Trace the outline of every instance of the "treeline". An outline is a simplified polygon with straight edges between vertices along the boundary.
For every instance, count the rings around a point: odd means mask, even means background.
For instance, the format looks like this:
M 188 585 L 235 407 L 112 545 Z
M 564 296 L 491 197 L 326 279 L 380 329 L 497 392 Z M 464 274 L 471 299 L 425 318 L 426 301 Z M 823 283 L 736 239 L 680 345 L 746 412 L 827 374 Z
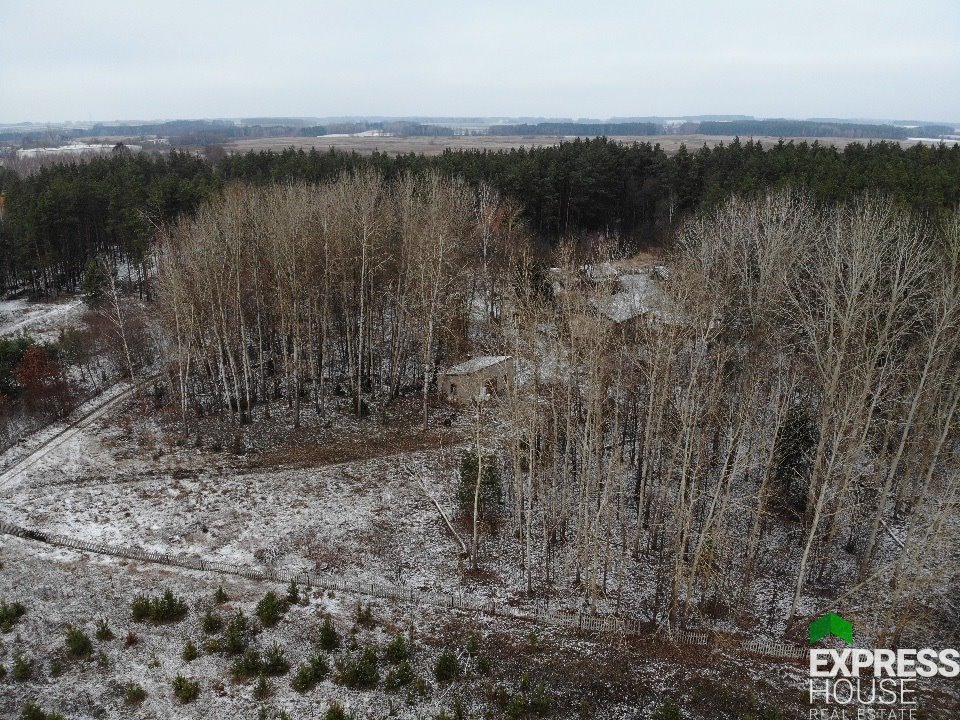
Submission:
M 425 123 L 412 120 L 346 120 L 311 126 L 295 119 L 264 118 L 238 122 L 222 120 L 178 120 L 148 124 L 97 124 L 90 128 L 71 128 L 8 130 L 0 133 L 0 141 L 16 143 L 23 147 L 48 146 L 82 138 L 159 136 L 167 138 L 174 147 L 213 145 L 240 138 L 350 134 L 376 130 L 396 135 L 415 137 L 451 136 L 464 131 L 439 123 Z M 881 124 L 837 122 L 826 120 L 804 120 L 736 118 L 729 120 L 689 120 L 679 125 L 650 121 L 603 122 L 548 122 L 499 124 L 469 131 L 469 134 L 484 134 L 494 136 L 566 136 L 583 138 L 670 134 L 674 133 L 731 136 L 806 137 L 829 137 L 874 140 L 899 140 L 915 137 L 936 139 L 954 134 L 957 129 L 949 125 L 924 124 L 913 127 Z
M 614 232 L 629 242 L 656 243 L 664 241 L 682 214 L 704 206 L 714 206 L 733 194 L 748 195 L 786 186 L 802 188 L 819 200 L 836 203 L 867 191 L 880 191 L 917 212 L 934 212 L 955 207 L 960 200 L 960 145 L 902 148 L 895 143 L 851 144 L 842 150 L 818 144 L 784 142 L 765 150 L 758 141 L 741 142 L 667 155 L 659 145 L 648 143 L 623 144 L 604 138 L 576 140 L 553 147 L 519 148 L 501 151 L 449 150 L 438 156 L 327 153 L 294 151 L 235 154 L 223 158 L 216 167 L 224 180 L 263 183 L 299 181 L 323 182 L 346 170 L 372 167 L 388 178 L 435 169 L 467 180 L 472 186 L 486 183 L 518 203 L 532 232 L 551 243 L 563 236 Z
M 231 121 L 217 120 L 176 120 L 150 124 L 96 124 L 90 128 L 59 128 L 40 131 L 33 130 L 26 132 L 9 131 L 0 133 L 0 141 L 16 142 L 23 147 L 46 146 L 83 138 L 124 137 L 140 137 L 153 135 L 169 138 L 174 145 L 205 144 L 240 138 L 298 134 L 295 127 L 275 124 L 263 125 L 239 125 Z
M 441 125 L 426 124 L 410 121 L 397 120 L 395 121 L 364 121 L 329 123 L 324 126 L 316 126 L 302 129 L 301 135 L 353 134 L 371 131 L 380 131 L 393 135 L 413 137 L 433 137 L 454 136 L 453 128 Z
M 438 156 L 293 151 L 229 154 L 211 163 L 190 155 L 174 153 L 166 157 L 114 156 L 52 166 L 24 178 L 0 167 L 0 191 L 5 194 L 5 220 L 0 223 L 0 282 L 5 286 L 25 285 L 39 292 L 75 289 L 87 260 L 98 253 L 139 264 L 156 226 L 194 208 L 232 181 L 256 184 L 327 182 L 348 171 L 374 169 L 390 182 L 406 174 L 422 175 L 431 171 L 462 178 L 473 186 L 488 185 L 518 205 L 531 232 L 549 244 L 564 236 L 615 235 L 626 245 L 662 243 L 686 214 L 699 208 L 715 206 L 732 194 L 751 195 L 782 187 L 802 188 L 819 201 L 837 203 L 867 191 L 881 191 L 897 204 L 930 216 L 960 204 L 960 144 L 902 148 L 894 143 L 852 144 L 842 150 L 818 144 L 783 142 L 767 150 L 753 140 L 669 155 L 652 143 L 622 144 L 602 138 L 563 143 L 556 147 L 520 148 L 503 151 L 448 151 Z
M 329 134 L 350 134 L 376 130 L 395 135 L 429 137 L 454 135 L 454 129 L 443 125 L 404 120 L 336 122 L 319 125 L 309 125 L 290 119 L 258 119 L 239 123 L 225 120 L 178 120 L 148 124 L 97 124 L 89 128 L 63 128 L 21 131 L 11 130 L 0 133 L 0 142 L 13 142 L 22 147 L 43 147 L 79 139 L 113 137 L 134 138 L 152 136 L 167 138 L 171 145 L 178 147 L 214 145 L 236 139 L 248 138 L 292 136 L 319 136 Z M 584 131 L 572 134 L 588 134 Z M 590 133 L 597 135 L 603 132 Z
M 675 133 L 720 136 L 746 136 L 832 138 L 843 138 L 873 140 L 901 140 L 913 137 L 936 139 L 957 132 L 952 126 L 930 124 L 908 127 L 886 124 L 853 123 L 818 120 L 757 119 L 742 118 L 729 120 L 687 121 L 678 126 L 653 122 L 617 122 L 595 123 L 571 122 L 545 122 L 534 124 L 492 125 L 487 130 L 487 134 L 500 136 L 509 135 L 537 136 L 541 135 L 590 137 L 607 136 L 653 135 Z
M 936 138 L 956 132 L 952 126 L 938 125 L 924 125 L 910 128 L 885 124 L 869 124 L 777 119 L 760 120 L 706 121 L 695 124 L 696 128 L 690 127 L 691 131 L 706 135 L 717 135 L 791 137 L 830 137 L 860 139 L 880 139 L 899 140 L 911 137 Z
M 550 122 L 544 122 L 535 124 L 518 124 L 496 125 L 490 126 L 486 133 L 490 135 L 542 135 L 592 137 L 603 136 L 634 135 L 654 135 L 662 132 L 662 126 L 651 122 L 600 123 Z
M 114 264 L 127 266 L 126 278 L 142 284 L 145 260 L 157 227 L 182 213 L 192 211 L 222 185 L 212 165 L 201 159 L 181 152 L 156 157 L 128 153 L 40 168 L 36 173 L 23 177 L 0 168 L 0 191 L 4 196 L 4 218 L 0 225 L 0 277 L 5 287 L 24 286 L 37 293 L 79 289 L 89 259 L 108 256 Z

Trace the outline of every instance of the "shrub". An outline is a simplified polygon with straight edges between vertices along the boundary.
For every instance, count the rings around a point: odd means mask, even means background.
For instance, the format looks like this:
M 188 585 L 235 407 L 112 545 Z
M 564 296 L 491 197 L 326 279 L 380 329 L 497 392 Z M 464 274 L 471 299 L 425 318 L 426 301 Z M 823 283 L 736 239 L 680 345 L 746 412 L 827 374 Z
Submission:
M 478 467 L 478 457 L 476 449 L 471 449 L 465 453 L 461 461 L 460 474 L 460 482 L 458 490 L 458 502 L 461 511 L 464 515 L 472 518 L 473 514 L 478 472 L 481 476 L 479 502 L 479 517 L 486 520 L 491 517 L 502 501 L 499 469 L 496 456 L 491 453 L 483 453 L 482 472 Z
M 44 347 L 33 346 L 26 350 L 15 370 L 15 377 L 20 388 L 23 399 L 28 408 L 37 408 L 45 412 L 55 413 L 57 417 L 62 417 L 72 405 L 72 392 L 63 368 L 55 356 Z
M 440 682 L 449 682 L 459 678 L 462 670 L 459 659 L 451 650 L 444 650 L 439 656 L 436 662 L 434 670 L 436 679 Z
M 298 668 L 291 681 L 291 687 L 296 691 L 300 693 L 305 693 L 312 689 L 316 683 L 313 676 L 312 670 L 308 664 L 304 664 Z
M 411 701 L 414 694 L 424 697 L 428 697 L 430 694 L 430 688 L 426 680 L 421 677 L 416 677 L 413 682 L 413 686 L 408 693 L 408 702 Z
M 238 611 L 228 624 L 226 630 L 224 638 L 224 651 L 232 655 L 242 654 L 248 647 L 252 630 L 249 625 L 248 620 L 242 611 Z
M 283 614 L 287 611 L 289 604 L 285 598 L 280 598 L 275 592 L 271 590 L 261 599 L 256 608 L 255 613 L 265 627 L 273 627 L 279 621 Z
M 272 695 L 273 690 L 267 679 L 265 674 L 261 672 L 259 675 L 257 683 L 254 687 L 253 694 L 256 699 L 263 700 Z
M 521 693 L 510 698 L 505 710 L 505 717 L 511 720 L 521 720 L 529 715 L 527 704 L 527 699 L 525 695 Z
M 27 702 L 22 708 L 20 716 L 21 720 L 64 720 L 64 716 L 59 713 L 53 712 L 48 713 L 44 711 L 37 705 L 31 702 Z
M 11 674 L 14 680 L 21 681 L 29 680 L 32 676 L 33 672 L 33 662 L 25 658 L 22 654 L 18 654 L 15 658 L 13 664 Z
M 24 605 L 19 602 L 14 602 L 9 604 L 5 601 L 0 601 L 0 632 L 5 633 L 10 632 L 15 624 L 25 615 L 26 611 Z
M 230 674 L 236 682 L 241 682 L 257 675 L 282 675 L 290 670 L 290 664 L 284 654 L 283 649 L 275 643 L 262 657 L 255 649 L 249 648 L 239 657 L 235 660 L 230 668 Z
M 258 674 L 262 671 L 262 660 L 259 653 L 252 648 L 248 648 L 243 654 L 235 660 L 231 667 L 231 675 L 235 681 L 239 682 L 250 678 Z
M 308 691 L 313 688 L 316 683 L 324 679 L 329 674 L 329 665 L 324 655 L 317 653 L 304 664 L 299 667 L 291 682 L 292 688 L 298 692 L 303 693 Z
M 164 592 L 163 597 L 155 598 L 152 602 L 151 620 L 155 623 L 160 623 L 177 622 L 181 620 L 186 616 L 188 609 L 184 600 L 177 597 L 169 589 Z
M 288 672 L 290 668 L 290 664 L 286 658 L 283 648 L 275 642 L 267 651 L 263 658 L 262 665 L 262 669 L 265 674 L 272 676 L 282 675 Z
M 531 714 L 540 716 L 544 716 L 550 713 L 553 703 L 552 699 L 542 684 L 539 684 L 528 700 L 528 706 Z
M 142 622 L 147 620 L 150 615 L 151 605 L 150 598 L 144 595 L 137 595 L 134 599 L 131 605 L 131 613 L 132 619 L 136 622 Z
M 330 617 L 326 617 L 321 627 L 319 635 L 319 643 L 321 648 L 329 652 L 333 652 L 337 650 L 341 647 L 341 639 Z
M 62 660 L 59 656 L 55 656 L 50 659 L 49 666 L 49 675 L 54 678 L 61 676 L 64 672 L 64 668 Z
M 673 701 L 668 700 L 662 704 L 655 710 L 651 716 L 652 720 L 681 720 L 682 717 L 680 709 Z
M 520 720 L 524 718 L 547 716 L 551 712 L 552 700 L 541 685 L 539 685 L 533 693 L 521 692 L 511 698 L 506 707 L 505 714 L 509 720 Z
M 416 677 L 412 667 L 407 659 L 403 659 L 396 666 L 389 671 L 385 679 L 385 688 L 390 691 L 396 690 L 406 686 L 413 682 Z
M 465 648 L 470 657 L 477 657 L 480 652 L 480 643 L 479 638 L 475 633 L 471 633 L 468 638 Z
M 125 639 L 125 646 L 128 648 L 132 647 L 139 642 L 139 638 L 137 634 L 132 630 L 128 630 Z
M 203 644 L 203 649 L 206 654 L 216 654 L 224 651 L 224 646 L 220 639 L 215 637 L 213 637 L 204 639 Z
M 320 653 L 317 653 L 307 661 L 310 666 L 314 677 L 318 681 L 323 680 L 329 673 L 329 665 L 325 656 Z
M 168 588 L 161 596 L 151 597 L 142 595 L 135 598 L 132 604 L 132 617 L 134 621 L 139 622 L 149 621 L 154 624 L 162 624 L 179 622 L 186 616 L 188 609 L 184 600 L 175 596 Z
M 328 708 L 324 715 L 324 720 L 353 720 L 354 716 L 353 714 L 348 714 L 338 702 L 334 701 Z
M 100 641 L 110 641 L 115 637 L 105 618 L 101 618 L 97 624 L 97 628 L 95 632 L 95 638 Z
M 377 685 L 379 678 L 376 653 L 372 648 L 368 647 L 361 650 L 350 658 L 337 660 L 337 667 L 336 682 L 351 688 L 371 688 Z
M 92 652 L 93 648 L 92 643 L 88 636 L 80 629 L 73 626 L 68 626 L 66 636 L 66 645 L 68 655 L 73 658 L 81 658 L 88 657 Z
M 22 708 L 20 716 L 21 720 L 46 720 L 47 716 L 45 712 L 37 705 L 31 702 L 27 702 Z
M 489 675 L 491 671 L 491 663 L 489 658 L 485 656 L 479 656 L 477 659 L 477 672 L 482 675 Z
M 292 578 L 288 587 L 287 594 L 287 598 L 288 603 L 293 604 L 297 604 L 301 601 L 301 597 L 298 586 Z
M 228 601 L 229 598 L 221 586 L 219 586 L 214 595 L 214 602 L 217 604 L 222 604 Z
M 208 610 L 204 616 L 202 623 L 203 632 L 207 634 L 214 634 L 220 631 L 223 626 L 223 620 L 220 615 L 210 610 Z
M 101 651 L 97 653 L 96 660 L 97 664 L 100 669 L 105 670 L 110 667 L 110 661 L 108 657 L 105 652 Z
M 192 640 L 188 639 L 182 652 L 182 659 L 186 662 L 191 662 L 198 657 L 199 653 L 195 644 Z
M 200 693 L 200 687 L 199 682 L 190 679 L 178 674 L 172 683 L 174 697 L 184 704 L 188 704 L 197 698 Z
M 127 706 L 137 706 L 143 703 L 147 696 L 146 690 L 141 686 L 134 682 L 129 682 L 125 685 L 124 692 L 124 701 Z
M 402 634 L 397 633 L 392 639 L 385 649 L 384 654 L 385 659 L 394 664 L 398 663 L 408 658 L 409 654 L 409 649 L 406 641 Z
M 358 626 L 369 628 L 373 627 L 374 623 L 372 617 L 372 609 L 370 603 L 367 603 L 365 607 L 362 604 L 358 603 L 355 614 L 355 621 Z

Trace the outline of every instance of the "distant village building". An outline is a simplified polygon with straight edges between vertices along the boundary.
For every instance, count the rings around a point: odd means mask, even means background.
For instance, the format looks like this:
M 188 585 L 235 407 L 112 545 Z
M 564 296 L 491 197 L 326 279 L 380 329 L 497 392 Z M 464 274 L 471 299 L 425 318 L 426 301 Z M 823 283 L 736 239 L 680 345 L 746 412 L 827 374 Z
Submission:
M 481 356 L 466 361 L 447 369 L 440 377 L 439 388 L 442 397 L 452 403 L 464 405 L 476 399 L 498 394 L 514 380 L 514 364 L 511 356 Z

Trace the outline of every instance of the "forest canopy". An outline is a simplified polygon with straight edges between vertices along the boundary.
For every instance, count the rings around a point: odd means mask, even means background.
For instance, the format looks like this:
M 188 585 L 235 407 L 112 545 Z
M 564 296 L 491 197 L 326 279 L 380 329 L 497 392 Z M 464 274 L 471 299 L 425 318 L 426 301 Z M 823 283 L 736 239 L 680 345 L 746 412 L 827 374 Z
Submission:
M 0 190 L 5 196 L 4 220 L 0 224 L 0 284 L 7 288 L 25 286 L 39 293 L 77 290 L 88 259 L 106 255 L 127 266 L 133 281 L 158 227 L 195 208 L 231 183 L 266 184 L 329 181 L 348 171 L 372 169 L 391 182 L 407 174 L 422 175 L 431 171 L 462 179 L 474 187 L 486 184 L 519 206 L 530 232 L 549 245 L 566 236 L 615 235 L 625 248 L 665 243 L 682 219 L 697 209 L 714 207 L 732 195 L 749 196 L 787 187 L 802 189 L 819 202 L 837 203 L 870 191 L 882 192 L 901 207 L 932 216 L 960 204 L 960 145 L 902 147 L 894 143 L 851 144 L 842 150 L 818 144 L 783 142 L 767 150 L 752 140 L 668 155 L 659 145 L 648 143 L 623 144 L 601 138 L 560 143 L 557 147 L 518 148 L 504 151 L 449 150 L 436 157 L 292 150 L 228 154 L 214 161 L 179 152 L 156 156 L 124 153 L 84 161 L 56 164 L 22 175 L 0 166 Z

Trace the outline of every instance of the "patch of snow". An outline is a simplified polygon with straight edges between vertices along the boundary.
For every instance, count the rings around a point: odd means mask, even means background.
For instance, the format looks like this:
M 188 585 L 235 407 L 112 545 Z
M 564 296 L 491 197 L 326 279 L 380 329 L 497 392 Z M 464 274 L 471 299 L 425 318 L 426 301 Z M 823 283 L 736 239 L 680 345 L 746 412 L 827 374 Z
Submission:
M 82 298 L 76 296 L 61 302 L 35 302 L 22 299 L 0 301 L 0 337 L 16 335 L 29 335 L 41 342 L 46 342 L 56 340 L 60 330 L 70 327 L 78 323 L 83 310 Z

